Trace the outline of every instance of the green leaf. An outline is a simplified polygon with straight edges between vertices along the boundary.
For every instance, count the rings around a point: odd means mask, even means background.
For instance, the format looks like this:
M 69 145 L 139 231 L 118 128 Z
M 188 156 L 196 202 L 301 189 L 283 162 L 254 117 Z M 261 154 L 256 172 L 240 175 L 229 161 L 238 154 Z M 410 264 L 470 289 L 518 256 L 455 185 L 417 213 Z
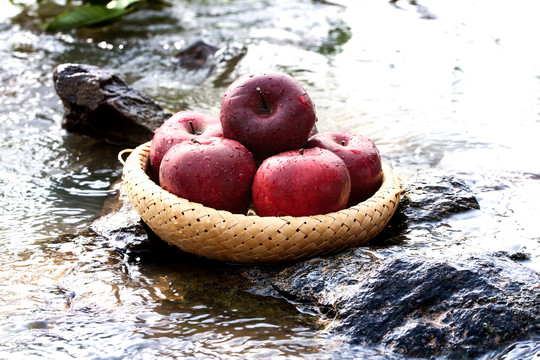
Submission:
M 86 4 L 69 11 L 60 14 L 51 21 L 43 24 L 42 27 L 47 30 L 54 30 L 79 27 L 92 26 L 110 22 L 118 19 L 128 13 L 134 10 L 133 4 L 144 2 L 146 0 L 114 0 L 104 5 L 98 5 Z

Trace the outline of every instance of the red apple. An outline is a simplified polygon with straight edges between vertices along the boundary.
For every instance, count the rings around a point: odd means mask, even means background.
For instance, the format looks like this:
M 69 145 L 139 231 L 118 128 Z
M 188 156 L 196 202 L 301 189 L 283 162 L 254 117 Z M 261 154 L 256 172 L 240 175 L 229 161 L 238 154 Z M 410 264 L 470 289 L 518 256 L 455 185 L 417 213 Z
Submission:
M 251 198 L 251 185 L 257 168 L 252 155 L 245 147 L 236 141 L 222 138 L 207 138 L 177 144 L 170 148 L 163 158 L 159 172 L 159 180 L 162 188 L 180 197 L 217 209 L 241 214 L 247 212 Z
M 315 108 L 307 92 L 294 78 L 287 74 L 279 72 L 255 72 L 240 77 L 229 86 L 222 97 L 220 120 L 222 125 L 224 137 L 239 141 L 244 145 L 254 154 L 255 158 L 262 159 L 281 152 L 300 148 L 307 142 L 316 120 Z
M 351 193 L 349 201 L 349 206 L 355 205 L 371 197 L 379 188 L 383 179 L 383 174 L 380 154 L 376 146 L 371 140 L 364 136 L 357 134 L 340 131 L 327 131 L 315 135 L 310 138 L 305 147 L 308 148 L 317 147 L 329 150 L 336 154 L 344 161 L 349 171 L 351 179 Z
M 346 207 L 350 193 L 351 185 L 349 173 L 345 164 L 338 156 L 328 150 L 317 148 L 311 148 L 284 152 L 265 159 L 255 174 L 252 190 L 254 207 L 259 216 L 304 216 L 322 214 L 340 210 Z
M 203 113 L 192 111 L 180 111 L 164 122 L 155 132 L 152 140 L 149 154 L 149 158 L 152 172 L 156 178 L 159 174 L 159 169 L 162 159 L 165 154 L 172 146 L 181 142 L 204 137 L 222 137 L 223 135 L 220 122 L 218 118 Z

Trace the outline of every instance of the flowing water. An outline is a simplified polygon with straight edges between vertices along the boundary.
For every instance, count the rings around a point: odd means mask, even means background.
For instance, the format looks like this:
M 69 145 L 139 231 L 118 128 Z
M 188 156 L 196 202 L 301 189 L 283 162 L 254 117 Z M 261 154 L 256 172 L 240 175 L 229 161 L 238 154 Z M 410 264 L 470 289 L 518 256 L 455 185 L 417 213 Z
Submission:
M 271 358 L 276 359 L 395 358 L 383 349 L 359 347 L 351 348 L 328 338 L 313 314 L 301 312 L 284 300 L 254 295 L 244 291 L 249 286 L 235 266 L 181 257 L 162 249 L 124 252 L 87 231 L 122 172 L 116 156 L 121 148 L 65 132 L 61 127 L 63 110 L 52 84 L 52 71 L 59 63 L 88 63 L 112 70 L 126 81 L 172 111 L 187 109 L 218 115 L 221 94 L 232 80 L 249 70 L 272 69 L 289 72 L 305 86 L 317 107 L 319 130 L 341 129 L 366 135 L 376 143 L 385 160 L 405 177 L 426 170 L 444 171 L 466 181 L 478 199 L 481 208 L 405 234 L 405 243 L 380 251 L 380 255 L 402 252 L 444 257 L 447 253 L 503 250 L 528 254 L 522 264 L 540 272 L 540 230 L 536 220 L 540 210 L 540 145 L 540 53 L 537 46 L 539 4 L 535 1 L 423 1 L 418 5 L 373 0 L 333 2 L 301 0 L 287 1 L 169 1 L 169 5 L 146 7 L 107 27 L 46 33 L 36 23 L 60 10 L 62 4 L 46 0 L 16 6 L 2 0 L 0 21 L 0 358 L 29 359 Z M 174 54 L 200 38 L 216 46 L 239 49 L 236 60 L 218 63 L 213 69 L 185 70 L 175 64 Z M 539 350 L 535 342 L 522 344 L 500 356 L 506 359 Z

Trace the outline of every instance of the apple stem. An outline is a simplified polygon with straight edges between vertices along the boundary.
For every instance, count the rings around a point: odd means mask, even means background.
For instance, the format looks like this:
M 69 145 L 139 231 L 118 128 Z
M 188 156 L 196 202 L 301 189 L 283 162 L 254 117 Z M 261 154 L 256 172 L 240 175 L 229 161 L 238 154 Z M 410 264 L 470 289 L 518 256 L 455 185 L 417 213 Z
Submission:
M 191 131 L 192 134 L 196 134 L 194 126 L 192 121 L 188 121 L 189 125 L 190 125 Z
M 200 144 L 200 142 L 194 138 L 192 138 L 191 141 L 192 142 L 196 144 Z
M 345 146 L 346 143 L 345 140 L 341 140 L 341 145 L 344 146 Z
M 302 149 L 299 149 L 299 153 L 300 155 L 304 155 L 304 148 L 300 148 Z
M 268 113 L 271 111 L 270 107 L 268 107 L 264 97 L 262 93 L 262 91 L 260 87 L 257 87 L 256 90 L 258 92 L 262 102 L 262 106 L 261 110 L 266 113 Z

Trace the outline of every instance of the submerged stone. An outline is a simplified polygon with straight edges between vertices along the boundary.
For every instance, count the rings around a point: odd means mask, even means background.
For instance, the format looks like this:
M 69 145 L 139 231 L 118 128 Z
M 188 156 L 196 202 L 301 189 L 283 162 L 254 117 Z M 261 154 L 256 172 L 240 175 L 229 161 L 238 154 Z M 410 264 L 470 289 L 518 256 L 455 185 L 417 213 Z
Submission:
M 177 60 L 179 66 L 190 70 L 194 70 L 204 68 L 212 68 L 221 63 L 230 63 L 232 67 L 246 54 L 247 50 L 245 45 L 238 43 L 231 43 L 226 46 L 220 48 L 209 44 L 201 40 L 199 40 L 173 55 Z
M 99 138 L 114 144 L 129 145 L 135 146 L 152 139 L 154 131 L 172 114 L 165 110 L 146 95 L 127 85 L 121 78 L 109 71 L 94 66 L 82 64 L 62 64 L 55 69 L 53 75 L 55 89 L 63 104 L 65 110 L 62 125 L 67 131 L 95 138 Z
M 122 185 L 119 181 L 113 187 L 116 191 L 115 195 L 108 198 L 104 206 L 104 215 L 100 217 L 91 224 L 90 229 L 97 234 L 102 236 L 108 240 L 111 245 L 119 249 L 129 249 L 147 245 L 149 244 L 149 239 L 148 232 L 145 228 L 144 224 L 136 210 L 129 201 Z
M 192 70 L 193 69 L 199 69 L 199 68 L 212 66 L 214 62 L 214 57 L 215 53 L 220 49 L 201 40 L 199 40 L 182 50 L 175 54 L 175 58 L 178 59 L 178 65 L 185 68 Z
M 401 245 L 407 237 L 405 234 L 416 229 L 424 229 L 442 223 L 447 218 L 453 215 L 480 209 L 478 201 L 469 187 L 460 179 L 451 175 L 434 171 L 420 171 L 406 178 L 407 189 L 402 196 L 398 209 L 384 230 L 368 244 L 376 246 Z

